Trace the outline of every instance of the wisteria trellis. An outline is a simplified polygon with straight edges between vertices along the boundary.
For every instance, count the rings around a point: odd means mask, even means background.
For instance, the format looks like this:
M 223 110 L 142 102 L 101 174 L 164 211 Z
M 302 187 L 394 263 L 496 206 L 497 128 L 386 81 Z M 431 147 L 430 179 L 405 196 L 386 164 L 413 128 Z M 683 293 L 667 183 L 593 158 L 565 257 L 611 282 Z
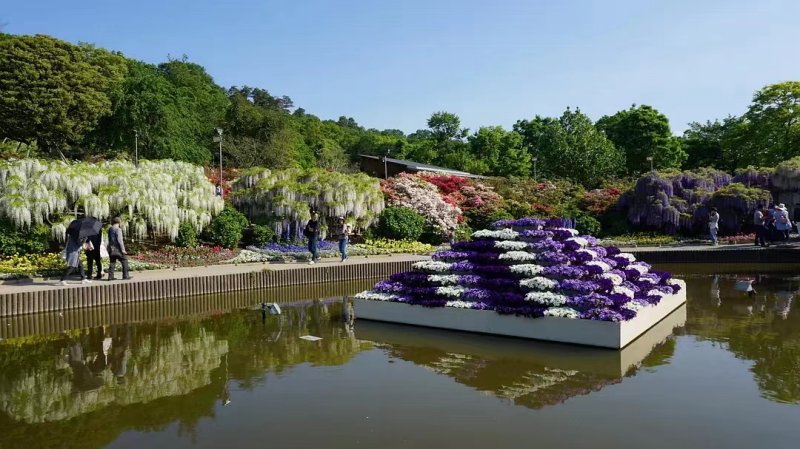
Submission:
M 513 314 L 535 318 L 545 316 L 611 321 L 624 321 L 635 317 L 639 310 L 659 303 L 663 296 L 678 292 L 679 284 L 672 281 L 669 273 L 652 271 L 650 265 L 636 261 L 634 256 L 609 246 L 600 246 L 593 236 L 579 236 L 576 230 L 564 226 L 566 221 L 558 219 L 547 220 L 526 218 L 517 220 L 503 220 L 494 224 L 495 229 L 476 231 L 470 241 L 456 242 L 451 250 L 439 251 L 433 255 L 432 260 L 415 263 L 411 272 L 398 273 L 376 284 L 371 290 L 360 293 L 356 297 L 361 299 L 400 302 L 430 307 L 448 307 L 490 310 L 503 314 Z

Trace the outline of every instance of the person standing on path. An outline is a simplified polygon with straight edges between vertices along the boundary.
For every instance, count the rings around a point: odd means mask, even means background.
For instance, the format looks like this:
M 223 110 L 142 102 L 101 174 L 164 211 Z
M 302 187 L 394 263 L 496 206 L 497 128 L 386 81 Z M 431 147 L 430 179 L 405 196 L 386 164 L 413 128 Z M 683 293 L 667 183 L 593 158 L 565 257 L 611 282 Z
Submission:
M 87 279 L 80 256 L 80 252 L 84 247 L 86 240 L 82 241 L 68 234 L 65 251 L 65 260 L 67 264 L 67 268 L 63 274 L 60 281 L 60 285 L 64 286 L 68 285 L 66 278 L 70 275 L 77 269 L 81 279 L 81 284 L 86 284 L 91 283 L 91 280 Z
M 349 242 L 349 237 L 352 233 L 352 229 L 350 225 L 345 222 L 345 217 L 338 217 L 338 223 L 341 228 L 339 236 L 339 249 L 341 256 L 341 262 L 344 262 L 348 257 L 347 250 L 347 246 Z
M 788 210 L 786 209 L 785 204 L 782 203 L 777 206 L 776 211 L 776 221 L 775 223 L 776 229 L 779 233 L 782 240 L 786 243 L 789 239 L 789 236 L 792 226 L 789 216 Z
M 115 217 L 112 221 L 112 226 L 107 230 L 108 240 L 108 251 L 110 260 L 109 273 L 109 281 L 114 281 L 114 273 L 116 266 L 116 262 L 120 261 L 122 265 L 122 279 L 125 280 L 132 279 L 129 275 L 129 269 L 126 250 L 123 239 L 122 231 L 120 227 L 121 221 L 120 217 Z
M 308 264 L 313 264 L 317 262 L 319 258 L 318 255 L 318 243 L 320 231 L 319 217 L 318 213 L 314 212 L 310 221 L 307 223 L 304 231 L 305 235 L 308 239 L 308 248 L 311 255 L 311 260 Z
M 716 208 L 712 207 L 709 216 L 709 231 L 712 245 L 716 246 L 718 243 L 717 239 L 717 235 L 719 228 L 719 223 L 720 217 L 718 212 Z
M 765 236 L 766 232 L 765 221 L 765 212 L 760 209 L 756 209 L 754 213 L 755 241 L 755 246 L 769 247 L 770 246 L 766 243 Z
M 97 275 L 93 278 L 97 280 L 102 279 L 102 261 L 101 256 L 102 234 L 97 234 L 87 238 L 89 242 L 91 242 L 94 249 L 86 251 L 87 261 L 87 277 L 91 278 L 94 264 L 97 266 Z

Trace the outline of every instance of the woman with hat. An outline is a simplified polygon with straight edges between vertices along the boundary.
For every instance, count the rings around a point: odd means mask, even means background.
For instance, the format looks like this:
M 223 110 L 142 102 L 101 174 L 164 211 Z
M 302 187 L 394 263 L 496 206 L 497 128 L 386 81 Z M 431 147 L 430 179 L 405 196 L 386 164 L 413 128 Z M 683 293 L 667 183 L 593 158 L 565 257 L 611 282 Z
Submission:
M 775 213 L 775 228 L 780 234 L 783 241 L 788 241 L 791 228 L 792 224 L 789 218 L 789 214 L 787 209 L 784 203 L 780 203 L 776 208 Z

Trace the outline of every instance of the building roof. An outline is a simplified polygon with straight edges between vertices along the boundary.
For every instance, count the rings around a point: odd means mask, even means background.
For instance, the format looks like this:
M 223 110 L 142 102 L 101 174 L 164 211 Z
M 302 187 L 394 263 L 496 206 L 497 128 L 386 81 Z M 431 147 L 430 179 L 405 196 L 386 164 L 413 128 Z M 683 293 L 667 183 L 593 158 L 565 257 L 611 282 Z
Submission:
M 433 165 L 420 163 L 412 161 L 402 160 L 390 158 L 386 158 L 387 163 L 406 166 L 407 169 L 418 171 L 441 173 L 468 178 L 486 178 L 485 176 L 477 175 L 466 172 Z M 360 157 L 378 160 L 382 162 L 384 158 L 381 156 L 374 156 L 361 154 Z

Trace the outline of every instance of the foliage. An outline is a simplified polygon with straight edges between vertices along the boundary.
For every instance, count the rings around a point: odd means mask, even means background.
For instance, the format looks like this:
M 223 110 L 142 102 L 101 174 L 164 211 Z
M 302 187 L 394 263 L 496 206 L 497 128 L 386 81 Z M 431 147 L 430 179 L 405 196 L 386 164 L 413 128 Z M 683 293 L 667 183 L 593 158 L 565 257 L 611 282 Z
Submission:
M 0 258 L 0 273 L 28 275 L 42 275 L 65 270 L 66 266 L 59 254 L 49 253 L 32 253 L 30 254 L 5 256 Z
M 476 171 L 477 174 L 489 173 L 494 176 L 529 176 L 531 169 L 531 156 L 523 145 L 523 137 L 515 131 L 506 131 L 500 126 L 480 127 L 477 132 L 468 138 L 471 153 L 475 159 L 483 162 L 486 166 L 486 171 Z
M 381 188 L 385 196 L 388 205 L 396 207 L 407 207 L 424 217 L 426 222 L 433 232 L 444 238 L 450 229 L 456 227 L 460 220 L 461 210 L 457 207 L 446 202 L 440 195 L 436 186 L 418 176 L 404 173 L 395 177 L 381 181 Z
M 434 247 L 430 245 L 410 240 L 380 239 L 373 239 L 354 246 L 372 254 L 392 254 L 401 253 L 424 254 L 429 254 L 434 251 Z
M 749 125 L 747 137 L 754 151 L 749 155 L 752 163 L 769 166 L 800 155 L 800 81 L 788 81 L 780 83 L 769 85 L 756 92 L 748 110 L 744 117 Z
M 474 231 L 468 224 L 462 223 L 457 226 L 454 233 L 454 240 L 459 241 L 469 240 L 471 236 Z
M 674 236 L 662 235 L 647 233 L 635 233 L 631 234 L 624 234 L 601 240 L 603 245 L 628 246 L 653 246 L 668 245 L 677 241 Z
M 749 187 L 754 186 L 766 189 L 773 189 L 773 175 L 776 169 L 770 168 L 758 167 L 748 166 L 748 167 L 736 170 L 731 182 L 744 184 Z
M 800 189 L 800 157 L 796 157 L 780 163 L 776 166 L 772 180 L 775 187 L 782 190 L 793 190 Z
M 505 207 L 516 218 L 522 218 L 526 216 L 532 216 L 550 218 L 569 216 L 571 212 L 577 210 L 580 198 L 585 194 L 581 185 L 563 179 L 543 181 L 520 178 L 492 178 L 485 181 L 508 202 L 513 201 L 520 203 L 514 206 L 519 214 L 530 208 L 532 212 L 526 215 L 516 216 L 511 208 Z
M 226 261 L 234 257 L 234 253 L 229 249 L 218 246 L 208 246 L 200 245 L 192 247 L 168 246 L 155 250 L 143 252 L 129 257 L 140 262 L 162 266 L 192 267 L 199 266 L 204 266 L 216 264 Z
M 0 122 L 3 136 L 29 144 L 34 142 L 47 151 L 60 151 L 65 145 L 78 143 L 84 135 L 95 127 L 99 118 L 111 112 L 112 108 L 110 94 L 121 81 L 126 69 L 122 56 L 86 44 L 74 45 L 45 35 L 25 36 L 4 36 L 0 40 Z
M 595 218 L 585 214 L 579 214 L 576 218 L 576 224 L 575 226 L 579 233 L 585 235 L 598 235 L 601 230 L 601 223 Z
M 597 122 L 597 126 L 614 144 L 618 148 L 624 152 L 627 174 L 638 174 L 650 170 L 650 162 L 645 158 L 652 157 L 653 166 L 660 169 L 669 168 L 680 168 L 686 158 L 686 154 L 681 148 L 681 141 L 673 137 L 667 117 L 649 105 L 639 105 L 617 113 L 611 116 L 604 116 Z
M 581 207 L 591 215 L 596 217 L 602 215 L 610 208 L 616 204 L 623 192 L 620 188 L 612 187 L 610 188 L 603 188 L 591 190 L 586 192 L 581 199 Z
M 474 209 L 469 211 L 466 215 L 468 223 L 472 229 L 486 229 L 490 228 L 493 222 L 506 219 L 512 219 L 514 218 L 512 214 L 506 210 L 501 208 L 488 211 L 489 212 L 479 209 Z
M 235 248 L 242 239 L 244 229 L 248 224 L 247 218 L 241 213 L 231 208 L 226 208 L 217 216 L 212 221 L 207 230 L 207 236 L 210 241 L 214 243 L 230 249 Z
M 756 187 L 750 187 L 737 183 L 733 183 L 716 191 L 710 199 L 709 206 L 718 208 L 720 216 L 719 228 L 721 233 L 726 234 L 738 233 L 745 229 L 750 229 L 752 225 L 752 218 L 756 208 L 768 204 L 772 198 L 769 191 Z
M 24 229 L 38 224 L 55 223 L 51 229 L 54 238 L 64 241 L 66 225 L 80 208 L 86 215 L 103 220 L 118 215 L 123 217 L 123 229 L 131 228 L 133 237 L 144 238 L 149 231 L 154 235 L 165 235 L 172 239 L 177 239 L 180 223 L 190 223 L 197 231 L 202 230 L 223 207 L 222 199 L 214 195 L 214 187 L 205 176 L 201 168 L 187 163 L 168 161 L 142 161 L 137 168 L 131 162 L 111 161 L 96 163 L 70 163 L 25 159 L 0 162 L 0 216 L 8 218 L 17 228 Z
M 17 254 L 38 254 L 45 253 L 49 247 L 50 239 L 50 233 L 48 228 L 44 225 L 37 225 L 27 229 L 20 229 L 15 227 L 12 223 L 7 220 L 0 220 L 0 256 L 9 256 Z
M 175 241 L 175 245 L 178 247 L 188 248 L 195 247 L 198 245 L 197 233 L 194 227 L 189 223 L 182 223 L 179 227 L 178 235 Z
M 275 234 L 271 226 L 263 225 L 259 225 L 257 224 L 252 226 L 251 233 L 251 244 L 258 246 L 262 246 L 267 244 L 273 241 Z
M 425 218 L 413 210 L 405 207 L 389 207 L 382 212 L 379 218 L 376 230 L 378 235 L 391 239 L 404 240 L 417 240 L 422 234 L 425 223 Z

